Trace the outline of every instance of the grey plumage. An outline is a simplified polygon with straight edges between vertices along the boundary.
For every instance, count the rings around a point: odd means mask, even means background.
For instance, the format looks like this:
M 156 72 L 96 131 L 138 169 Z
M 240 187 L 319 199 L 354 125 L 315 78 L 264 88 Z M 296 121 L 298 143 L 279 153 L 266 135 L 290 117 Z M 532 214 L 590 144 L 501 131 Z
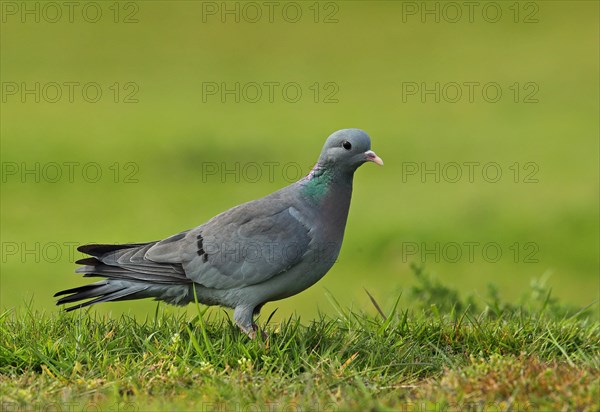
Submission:
M 209 305 L 219 305 L 234 308 L 234 318 L 242 330 L 253 338 L 257 332 L 252 318 L 266 302 L 282 299 L 298 293 L 315 283 L 331 268 L 340 251 L 351 198 L 353 174 L 358 167 L 368 161 L 383 164 L 380 158 L 370 150 L 370 137 L 360 129 L 345 129 L 333 133 L 327 140 L 316 165 L 306 177 L 265 197 L 229 209 L 196 228 L 179 233 L 163 240 L 145 243 L 116 245 L 86 245 L 77 249 L 91 256 L 76 262 L 82 265 L 76 272 L 88 277 L 100 277 L 105 279 L 95 283 L 59 292 L 55 296 L 68 295 L 59 299 L 57 304 L 70 303 L 91 299 L 65 309 L 72 310 L 101 302 L 147 298 L 153 298 L 177 305 L 183 305 L 194 301 L 194 289 L 200 302 Z

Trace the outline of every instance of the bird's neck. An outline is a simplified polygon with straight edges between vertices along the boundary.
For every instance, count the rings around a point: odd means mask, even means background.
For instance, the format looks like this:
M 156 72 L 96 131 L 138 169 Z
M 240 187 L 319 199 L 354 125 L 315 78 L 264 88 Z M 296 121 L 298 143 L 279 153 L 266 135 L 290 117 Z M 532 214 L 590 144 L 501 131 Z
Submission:
M 348 209 L 352 190 L 353 173 L 349 173 L 337 170 L 331 167 L 325 167 L 317 163 L 306 177 L 300 181 L 302 194 L 312 202 L 325 207 L 331 207 L 339 210 Z M 328 203 L 336 203 L 331 205 Z
M 346 174 L 331 168 L 323 167 L 317 164 L 306 177 L 299 182 L 301 186 L 301 192 L 305 201 L 314 206 L 316 212 L 320 218 L 321 225 L 320 230 L 323 236 L 322 241 L 327 242 L 341 243 L 343 236 L 348 215 L 352 191 L 352 182 L 353 178 L 352 174 Z

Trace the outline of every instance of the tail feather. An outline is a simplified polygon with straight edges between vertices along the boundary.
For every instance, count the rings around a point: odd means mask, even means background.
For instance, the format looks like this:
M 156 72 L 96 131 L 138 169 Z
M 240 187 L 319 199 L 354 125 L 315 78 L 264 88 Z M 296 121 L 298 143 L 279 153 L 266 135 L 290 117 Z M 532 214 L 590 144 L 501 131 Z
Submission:
M 101 281 L 96 283 L 55 293 L 55 297 L 66 294 L 72 294 L 62 298 L 57 301 L 57 305 L 76 302 L 87 299 L 96 298 L 67 308 L 66 311 L 70 311 L 88 306 L 96 303 L 129 299 L 136 299 L 134 295 L 146 290 L 149 286 L 132 284 L 126 285 L 122 283 L 118 284 L 111 284 L 110 281 Z M 147 297 L 141 295 L 136 298 L 140 298 Z
M 107 280 L 101 282 L 97 282 L 93 284 L 90 284 L 57 292 L 53 295 L 56 297 L 68 294 L 73 294 L 77 293 L 82 294 L 87 291 L 91 289 L 97 289 L 99 286 L 108 284 Z M 58 304 L 70 302 L 67 298 L 72 298 L 70 297 L 66 297 L 60 299 Z
M 111 244 L 91 244 L 79 246 L 77 250 L 83 253 L 96 257 L 100 257 L 108 253 L 123 249 L 134 248 L 151 244 L 156 242 L 148 242 L 146 243 L 142 243 L 134 244 L 136 243 L 124 244 L 117 244 L 119 245 Z
M 102 277 L 110 279 L 114 279 L 127 280 L 169 285 L 170 284 L 174 284 L 191 283 L 192 281 L 188 279 L 182 279 L 178 277 L 166 276 L 164 271 L 149 271 L 145 269 L 143 271 L 136 271 L 135 268 L 111 266 L 112 265 L 99 264 L 94 266 L 90 265 L 83 266 L 76 269 L 76 273 L 82 274 L 86 277 Z
M 131 244 L 123 245 L 126 247 L 120 248 L 113 248 L 112 251 L 96 258 L 102 264 L 127 270 L 133 272 L 162 276 L 167 283 L 178 282 L 188 282 L 189 280 L 186 276 L 181 264 L 165 263 L 157 262 L 150 260 L 145 257 L 149 249 L 156 243 L 151 241 L 150 243 L 140 244 L 136 247 L 131 247 Z M 93 266 L 99 264 L 93 261 L 85 261 L 84 264 Z M 97 266 L 97 270 L 101 270 L 106 269 L 106 266 Z M 103 245 L 106 249 L 109 245 Z
M 86 258 L 77 260 L 75 263 L 77 264 L 84 265 L 89 265 L 94 266 L 103 262 L 94 257 L 88 257 Z
M 181 304 L 187 299 L 190 288 L 193 283 L 186 275 L 182 265 L 178 264 L 157 262 L 146 259 L 146 253 L 156 242 L 147 243 L 114 245 L 102 244 L 92 244 L 78 247 L 78 250 L 91 256 L 79 260 L 75 263 L 83 265 L 77 269 L 75 273 L 80 273 L 87 277 L 101 277 L 107 279 L 90 284 L 57 292 L 54 297 L 64 296 L 57 301 L 57 305 L 76 302 L 88 299 L 88 301 L 66 308 L 67 312 L 101 302 L 136 299 L 150 297 L 176 304 Z

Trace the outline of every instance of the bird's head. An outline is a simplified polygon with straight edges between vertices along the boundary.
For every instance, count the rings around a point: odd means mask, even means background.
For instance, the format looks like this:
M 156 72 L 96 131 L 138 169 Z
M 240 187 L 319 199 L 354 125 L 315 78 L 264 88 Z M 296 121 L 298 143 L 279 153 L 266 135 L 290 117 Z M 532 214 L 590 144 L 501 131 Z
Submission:
M 383 165 L 383 160 L 374 153 L 371 149 L 371 142 L 367 133 L 359 129 L 343 129 L 335 132 L 328 137 L 321 152 L 318 164 L 327 168 L 334 168 L 339 170 L 353 173 L 357 168 L 366 162 L 373 162 L 379 165 Z

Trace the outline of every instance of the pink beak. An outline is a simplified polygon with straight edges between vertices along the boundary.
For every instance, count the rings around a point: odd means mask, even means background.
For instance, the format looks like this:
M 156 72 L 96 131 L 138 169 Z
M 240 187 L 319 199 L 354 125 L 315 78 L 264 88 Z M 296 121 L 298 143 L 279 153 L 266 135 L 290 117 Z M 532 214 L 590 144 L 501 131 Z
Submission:
M 368 151 L 366 151 L 365 154 L 367 161 L 370 161 L 382 166 L 384 165 L 384 163 L 382 159 L 378 156 L 377 157 L 376 153 L 370 150 Z

